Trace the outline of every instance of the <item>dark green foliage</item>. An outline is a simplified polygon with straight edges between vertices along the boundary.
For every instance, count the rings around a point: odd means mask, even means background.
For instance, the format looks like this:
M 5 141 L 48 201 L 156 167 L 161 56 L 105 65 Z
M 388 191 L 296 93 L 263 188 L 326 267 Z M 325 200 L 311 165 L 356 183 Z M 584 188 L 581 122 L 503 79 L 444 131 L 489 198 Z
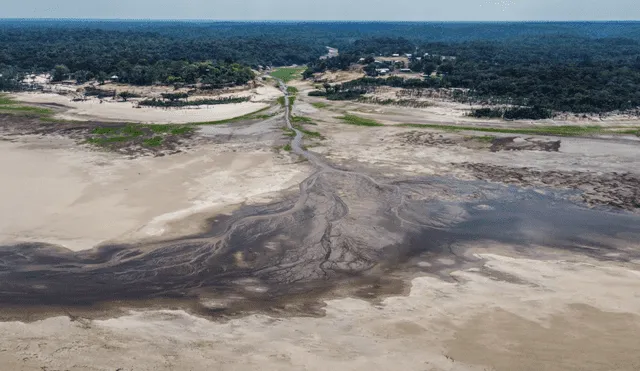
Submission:
M 482 108 L 473 110 L 469 115 L 473 117 L 482 118 L 501 118 L 513 120 L 522 119 L 540 120 L 553 117 L 551 110 L 545 109 L 539 106 L 532 107 L 520 107 L 498 108 Z
M 18 88 L 22 73 L 54 72 L 54 79 L 74 77 L 82 81 L 93 77 L 103 81 L 116 74 L 121 82 L 143 85 L 155 83 L 178 85 L 202 82 L 213 88 L 242 84 L 255 78 L 249 67 L 310 63 L 306 76 L 316 71 L 344 69 L 361 58 L 367 58 L 367 70 L 375 70 L 371 56 L 410 53 L 421 56 L 422 60 L 412 59 L 408 67 L 415 72 L 439 72 L 439 77 L 400 86 L 418 89 L 463 88 L 466 93 L 457 93 L 455 99 L 466 101 L 586 113 L 636 109 L 640 102 L 640 22 L 421 23 L 305 22 L 275 23 L 210 22 L 106 22 L 1 20 L 0 28 L 0 89 L 13 90 Z M 339 57 L 321 61 L 317 58 L 325 54 L 327 44 L 340 50 Z M 349 87 L 350 93 L 335 93 L 331 99 L 352 99 L 359 94 L 356 87 Z M 456 56 L 455 60 L 439 56 Z
M 308 93 L 308 96 L 313 96 L 317 97 L 326 96 L 327 94 L 328 93 L 319 90 L 315 90 Z
M 163 99 L 167 99 L 171 101 L 188 98 L 190 96 L 186 93 L 162 93 L 161 95 Z
M 98 98 L 101 98 L 112 97 L 116 96 L 116 92 L 113 90 L 105 90 L 97 88 L 89 87 L 88 86 L 85 90 L 84 95 L 87 96 L 94 96 Z
M 18 68 L 11 66 L 3 65 L 0 57 L 0 91 L 10 91 L 19 89 L 21 85 L 20 81 L 22 80 L 24 74 L 20 72 Z M 0 55 L 2 52 L 0 49 Z
M 475 109 L 470 112 L 469 115 L 470 116 L 478 118 L 502 118 L 504 113 L 503 109 L 499 108 L 482 108 L 478 109 Z
M 512 120 L 523 119 L 527 119 L 538 120 L 550 118 L 553 116 L 551 110 L 543 108 L 539 106 L 535 106 L 531 107 L 515 107 L 509 108 L 504 111 L 504 118 Z
M 536 135 L 569 136 L 576 136 L 598 134 L 606 133 L 609 134 L 624 134 L 625 132 L 616 131 L 614 127 L 606 129 L 600 126 L 584 126 L 570 125 L 548 126 L 542 126 L 515 128 L 468 126 L 429 124 L 403 124 L 400 126 L 415 128 L 422 128 L 451 131 L 471 131 L 495 133 L 517 134 Z M 632 129 L 635 130 L 640 130 L 640 129 Z
M 56 65 L 51 73 L 51 80 L 55 82 L 64 80 L 69 78 L 70 76 L 70 71 L 68 67 L 62 64 L 58 64 L 60 65 Z
M 359 60 L 359 54 L 349 53 L 345 54 L 341 54 L 336 57 L 325 59 L 320 59 L 313 61 L 308 64 L 308 68 L 303 74 L 303 78 L 307 78 L 311 77 L 315 73 L 319 73 L 324 72 L 328 70 L 332 71 L 341 70 L 347 70 L 351 65 Z
M 203 99 L 187 101 L 173 100 L 166 101 L 153 99 L 148 99 L 140 102 L 139 104 L 143 106 L 162 107 L 182 107 L 187 106 L 210 105 L 216 105 L 238 103 L 246 102 L 251 99 L 248 97 L 225 97 L 227 98 L 207 99 Z
M 327 99 L 336 101 L 343 100 L 354 100 L 359 99 L 362 95 L 366 93 L 366 91 L 364 90 L 345 90 L 343 91 L 339 91 L 332 93 L 327 94 Z
M 426 101 L 422 101 L 407 99 L 383 99 L 372 97 L 360 97 L 358 100 L 359 102 L 372 104 L 383 105 L 393 105 L 406 107 L 423 108 L 432 106 L 434 104 Z
M 125 101 L 126 101 L 130 98 L 133 98 L 140 97 L 139 95 L 128 91 L 124 91 L 118 94 L 118 96 L 124 100 Z

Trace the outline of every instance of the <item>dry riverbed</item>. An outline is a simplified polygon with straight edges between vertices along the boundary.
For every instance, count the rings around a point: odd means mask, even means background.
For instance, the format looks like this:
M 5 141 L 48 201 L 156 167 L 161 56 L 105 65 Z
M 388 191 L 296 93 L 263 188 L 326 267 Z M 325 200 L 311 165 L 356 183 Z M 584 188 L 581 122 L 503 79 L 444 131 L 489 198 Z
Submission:
M 163 133 L 138 124 L 135 136 L 125 123 L 42 122 L 32 116 L 2 116 L 3 134 L 0 143 L 0 170 L 3 174 L 0 225 L 1 324 L 0 367 L 12 370 L 325 370 L 331 368 L 342 370 L 637 370 L 640 365 L 640 296 L 640 218 L 639 211 L 640 143 L 634 135 L 559 136 L 443 130 L 397 126 L 382 113 L 366 116 L 388 126 L 352 126 L 339 117 L 360 112 L 341 105 L 323 107 L 300 93 L 291 120 L 304 136 L 304 142 L 325 165 L 317 168 L 287 149 L 290 134 L 278 108 L 216 125 L 169 126 Z M 86 139 L 128 136 L 141 139 L 124 146 L 97 146 Z M 162 135 L 164 146 L 146 146 L 142 140 Z M 406 109 L 407 117 L 418 118 L 423 109 Z M 192 128 L 182 133 L 171 132 L 180 127 Z

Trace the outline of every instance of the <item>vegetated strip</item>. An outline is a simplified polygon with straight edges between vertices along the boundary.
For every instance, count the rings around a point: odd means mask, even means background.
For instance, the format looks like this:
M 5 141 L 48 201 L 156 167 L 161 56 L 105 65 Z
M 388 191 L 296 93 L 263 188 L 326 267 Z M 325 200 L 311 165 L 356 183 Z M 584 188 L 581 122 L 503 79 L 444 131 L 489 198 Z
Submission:
M 14 100 L 10 97 L 6 95 L 0 94 L 0 113 L 12 114 L 25 115 L 31 115 L 43 117 L 49 116 L 55 113 L 50 109 L 39 107 L 19 105 L 21 103 Z
M 271 76 L 272 76 L 285 82 L 285 83 L 299 77 L 302 77 L 302 73 L 306 70 L 306 67 L 301 68 L 299 67 L 285 67 L 283 68 L 279 68 L 272 72 L 271 71 Z
M 322 102 L 314 102 L 310 104 L 315 108 L 320 109 L 325 108 L 329 106 L 329 104 Z
M 227 98 L 207 99 L 201 99 L 188 101 L 184 100 L 170 100 L 166 101 L 164 100 L 150 99 L 144 100 L 139 103 L 141 106 L 162 107 L 181 107 L 190 106 L 213 105 L 231 104 L 238 103 L 248 102 L 250 99 L 250 97 L 225 97 Z
M 451 131 L 472 131 L 496 133 L 518 134 L 539 135 L 568 136 L 577 136 L 602 133 L 615 134 L 636 134 L 640 133 L 640 128 L 636 128 L 623 131 L 606 130 L 614 128 L 606 128 L 599 126 L 575 126 L 571 125 L 551 126 L 545 126 L 522 128 L 508 128 L 490 127 L 468 126 L 445 125 L 431 124 L 413 124 L 409 123 L 398 125 L 398 126 L 414 128 L 423 128 L 444 130 Z
M 306 136 L 311 138 L 322 139 L 320 140 L 325 139 L 319 132 L 307 130 L 302 127 L 302 125 L 298 124 L 294 124 L 293 127 L 301 132 Z
M 344 121 L 344 122 L 352 125 L 363 126 L 367 126 L 371 127 L 376 126 L 384 126 L 384 125 L 374 120 L 370 119 L 363 118 L 355 115 L 345 114 L 345 115 L 338 118 Z
M 156 147 L 162 144 L 165 138 L 171 136 L 180 136 L 188 134 L 195 130 L 191 126 L 172 124 L 159 124 L 155 125 L 143 124 L 128 124 L 124 126 L 100 126 L 93 129 L 90 133 L 90 137 L 86 139 L 87 143 L 103 146 L 115 143 L 130 142 L 139 142 L 142 146 Z

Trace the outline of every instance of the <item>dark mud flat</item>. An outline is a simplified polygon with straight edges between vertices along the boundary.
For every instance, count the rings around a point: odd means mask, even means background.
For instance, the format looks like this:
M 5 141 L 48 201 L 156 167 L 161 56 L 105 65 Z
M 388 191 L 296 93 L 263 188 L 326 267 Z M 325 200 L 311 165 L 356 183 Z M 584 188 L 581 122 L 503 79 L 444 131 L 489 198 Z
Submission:
M 406 133 L 398 134 L 399 138 L 408 144 L 426 146 L 439 146 L 443 147 L 454 146 L 460 146 L 472 149 L 485 150 L 493 152 L 508 151 L 535 151 L 558 152 L 561 146 L 561 140 L 553 140 L 546 138 L 541 138 L 513 136 L 506 137 L 484 136 L 469 136 L 452 133 L 436 133 L 414 131 Z
M 586 203 L 593 206 L 608 206 L 633 211 L 640 209 L 640 176 L 632 173 L 608 173 L 602 174 L 573 171 L 544 171 L 532 168 L 514 168 L 478 163 L 463 163 L 458 166 L 471 171 L 474 176 L 479 179 L 492 181 L 522 186 L 547 187 L 576 190 L 581 192 L 580 197 Z
M 91 144 L 98 148 L 134 157 L 143 156 L 162 156 L 178 153 L 196 142 L 194 130 L 186 125 L 151 125 L 110 122 L 84 121 L 65 121 L 61 120 L 43 121 L 43 117 L 0 114 L 0 133 L 4 138 L 9 139 L 13 136 L 32 135 L 45 136 L 60 136 L 72 139 L 81 144 Z
M 538 246 L 575 251 L 598 258 L 628 261 L 640 258 L 640 215 L 607 209 L 589 209 L 570 202 L 568 192 L 548 192 L 545 196 L 534 191 L 480 181 L 469 182 L 435 177 L 384 183 L 367 174 L 338 169 L 302 146 L 303 134 L 292 126 L 289 117 L 289 99 L 285 99 L 285 123 L 297 134 L 291 142 L 293 152 L 305 158 L 317 171 L 301 183 L 298 196 L 268 205 L 246 206 L 228 217 L 210 220 L 209 230 L 205 233 L 157 243 L 102 247 L 75 253 L 55 246 L 36 244 L 0 247 L 0 319 L 32 320 L 53 315 L 94 318 L 117 315 L 127 308 L 182 308 L 198 314 L 216 317 L 263 311 L 279 315 L 320 314 L 322 298 L 338 295 L 354 295 L 368 299 L 406 292 L 406 278 L 397 272 L 416 272 L 415 259 L 431 260 L 419 273 L 447 275 L 445 271 L 478 263 L 477 258 L 468 258 L 461 249 L 478 241 L 504 243 L 531 253 Z M 437 264 L 444 256 L 455 263 L 444 267 Z M 287 97 L 287 87 L 281 82 L 282 93 Z
M 466 182 L 441 178 L 427 178 L 381 185 L 369 176 L 335 170 L 321 170 L 300 185 L 300 198 L 272 204 L 247 207 L 226 218 L 211 223 L 210 231 L 199 235 L 147 245 L 107 246 L 76 253 L 54 246 L 33 244 L 0 247 L 0 302 L 3 319 L 27 320 L 68 313 L 90 318 L 109 316 L 122 307 L 160 307 L 183 308 L 199 314 L 214 316 L 264 310 L 273 313 L 293 305 L 297 314 L 318 313 L 318 297 L 353 284 L 355 295 L 365 286 L 368 298 L 403 291 L 404 285 L 388 278 L 405 267 L 416 257 L 450 257 L 458 267 L 471 262 L 456 247 L 479 241 L 496 241 L 529 251 L 540 245 L 578 252 L 599 258 L 626 261 L 640 258 L 640 216 L 626 212 L 588 209 L 565 200 L 566 194 L 543 195 L 536 192 L 482 182 Z M 435 264 L 423 272 L 438 274 L 439 267 Z

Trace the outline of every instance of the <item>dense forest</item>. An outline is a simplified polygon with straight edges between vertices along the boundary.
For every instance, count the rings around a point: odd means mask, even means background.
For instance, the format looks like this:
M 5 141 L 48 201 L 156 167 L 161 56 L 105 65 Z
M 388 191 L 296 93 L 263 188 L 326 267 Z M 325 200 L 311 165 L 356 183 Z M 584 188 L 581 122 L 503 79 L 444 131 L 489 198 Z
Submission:
M 341 69 L 365 56 L 364 70 L 369 76 L 376 77 L 378 68 L 385 67 L 393 70 L 396 66 L 389 62 L 375 62 L 376 55 L 370 50 L 386 50 L 385 56 L 394 53 L 413 53 L 408 67 L 414 72 L 424 73 L 425 79 L 404 79 L 399 77 L 381 78 L 366 78 L 331 87 L 325 93 L 329 99 L 357 99 L 375 86 L 389 86 L 410 89 L 447 89 L 456 88 L 454 96 L 457 100 L 540 108 L 532 111 L 531 118 L 549 110 L 582 113 L 599 113 L 615 111 L 637 111 L 640 106 L 640 41 L 636 39 L 615 37 L 594 39 L 583 36 L 548 35 L 534 37 L 526 36 L 496 41 L 478 40 L 453 43 L 433 42 L 417 44 L 410 50 L 406 42 L 396 42 L 397 47 L 389 51 L 390 39 L 376 38 L 360 40 L 334 61 L 320 60 L 312 63 L 305 76 L 310 77 L 313 73 L 334 69 Z
M 156 83 L 171 84 L 202 82 L 214 88 L 245 83 L 255 77 L 249 68 L 297 64 L 310 66 L 304 75 L 307 79 L 317 72 L 350 68 L 355 63 L 360 63 L 370 75 L 376 75 L 375 56 L 413 53 L 408 69 L 428 75 L 436 71 L 436 76 L 416 81 L 361 81 L 331 93 L 333 98 L 356 97 L 359 91 L 376 84 L 436 89 L 461 88 L 456 99 L 540 108 L 544 110 L 583 112 L 601 112 L 636 109 L 640 104 L 640 22 L 548 22 L 512 23 L 318 22 L 180 22 L 13 20 L 0 20 L 0 90 L 19 89 L 18 79 L 26 73 L 50 72 L 55 79 L 100 80 L 116 75 L 123 82 L 144 85 Z M 340 56 L 328 59 L 319 59 L 326 51 L 326 46 L 339 48 Z M 442 59 L 451 55 L 456 59 Z

